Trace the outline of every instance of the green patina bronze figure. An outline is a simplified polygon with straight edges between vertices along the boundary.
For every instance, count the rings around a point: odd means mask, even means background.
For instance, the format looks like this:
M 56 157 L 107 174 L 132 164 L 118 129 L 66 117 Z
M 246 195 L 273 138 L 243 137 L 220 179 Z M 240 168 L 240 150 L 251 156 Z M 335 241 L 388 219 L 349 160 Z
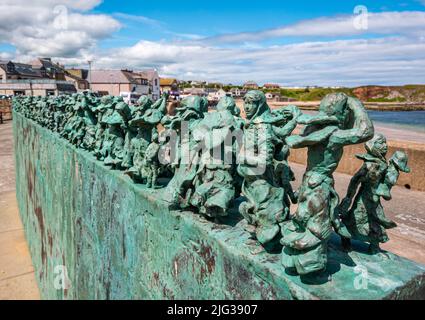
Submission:
M 121 168 L 121 164 L 123 159 L 124 153 L 124 140 L 125 138 L 123 130 L 123 126 L 125 126 L 125 121 L 119 112 L 115 110 L 113 113 L 102 120 L 107 126 L 107 128 L 104 135 L 104 139 L 102 145 L 101 153 L 103 156 L 105 165 L 111 166 L 114 168 Z
M 83 96 L 81 101 L 82 107 L 84 111 L 84 128 L 85 134 L 82 142 L 81 147 L 91 152 L 95 149 L 96 139 L 97 118 L 95 112 L 98 103 L 97 98 L 91 95 L 91 93 L 86 92 Z
M 285 142 L 285 138 L 289 136 L 295 128 L 300 111 L 295 107 L 289 107 L 272 112 L 267 104 L 265 94 L 260 91 L 251 91 L 246 94 L 244 107 L 246 114 L 247 122 L 244 128 L 244 135 L 243 156 L 238 167 L 238 173 L 243 179 L 242 194 L 247 200 L 240 205 L 239 211 L 249 224 L 254 227 L 254 233 L 257 240 L 264 245 L 278 243 L 280 238 L 280 223 L 284 222 L 289 217 L 289 208 L 286 203 L 282 179 L 283 173 L 277 176 L 276 168 L 280 161 L 285 161 L 283 153 Z
M 412 172 L 408 166 L 408 158 L 407 154 L 402 151 L 396 151 L 390 159 L 388 168 L 387 172 L 385 176 L 384 183 L 381 183 L 377 191 L 378 195 L 383 197 L 387 201 L 392 200 L 391 190 L 397 183 L 401 172 L 408 173 Z
M 285 268 L 294 269 L 301 275 L 325 271 L 327 266 L 327 257 L 328 241 L 334 229 L 343 236 L 348 235 L 348 232 L 339 218 L 336 209 L 340 200 L 334 188 L 333 174 L 342 158 L 344 146 L 365 142 L 372 138 L 374 133 L 373 125 L 360 101 L 341 93 L 327 95 L 321 103 L 318 115 L 312 116 L 304 115 L 298 118 L 298 123 L 306 126 L 302 134 L 289 137 L 285 140 L 291 148 L 308 148 L 308 164 L 299 193 L 297 210 L 291 221 L 283 224 L 281 242 L 284 247 L 282 253 L 282 262 Z
M 348 229 L 351 237 L 342 237 L 343 248 L 349 252 L 351 245 L 351 239 L 370 243 L 369 252 L 375 254 L 381 252 L 379 244 L 384 243 L 389 241 L 386 229 L 396 228 L 397 224 L 386 217 L 381 202 L 381 197 L 387 200 L 391 199 L 390 191 L 397 181 L 400 170 L 404 172 L 409 172 L 407 165 L 407 157 L 404 153 L 399 151 L 394 154 L 390 161 L 390 165 L 387 164 L 386 155 L 388 149 L 385 136 L 378 134 L 371 140 L 365 144 L 367 154 L 355 156 L 365 162 L 362 167 L 351 180 L 346 197 L 342 201 L 338 209 L 343 222 Z
M 241 143 L 243 122 L 239 116 L 240 112 L 232 97 L 224 97 L 219 102 L 216 108 L 216 112 L 209 113 L 197 124 L 193 130 L 193 138 L 200 144 L 203 151 L 200 161 L 200 165 L 193 182 L 194 192 L 191 198 L 190 203 L 193 207 L 198 208 L 200 213 L 209 218 L 213 218 L 227 216 L 233 200 L 234 200 L 238 184 L 236 170 L 236 156 L 238 149 L 238 138 Z
M 98 160 L 103 161 L 106 165 L 111 166 L 116 169 L 121 169 L 124 152 L 124 147 L 125 129 L 127 125 L 127 120 L 125 112 L 119 104 L 123 103 L 122 97 L 111 97 L 107 96 L 102 98 L 100 105 L 94 109 L 97 115 L 98 124 L 96 127 L 96 132 L 94 136 L 94 154 Z
M 244 106 L 247 120 L 243 120 L 233 98 L 225 97 L 220 100 L 214 112 L 208 112 L 208 100 L 193 95 L 182 100 L 174 115 L 167 114 L 167 94 L 154 103 L 148 96 L 141 97 L 137 104 L 129 106 L 119 97 L 104 96 L 100 99 L 90 92 L 57 97 L 22 97 L 14 99 L 14 110 L 61 136 L 77 147 L 91 152 L 96 158 L 112 168 L 122 170 L 136 182 L 145 183 L 148 188 L 157 189 L 166 172 L 170 174 L 170 181 L 160 196 L 176 209 L 192 208 L 208 219 L 214 219 L 218 224 L 241 199 L 239 211 L 244 220 L 240 223 L 265 249 L 282 250 L 282 263 L 285 268 L 296 271 L 300 275 L 315 275 L 327 268 L 328 240 L 334 231 L 341 236 L 344 248 L 348 250 L 352 239 L 369 243 L 371 253 L 380 252 L 379 244 L 389 240 L 385 230 L 397 226 L 394 222 L 386 218 L 380 200 L 391 200 L 391 191 L 401 172 L 409 172 L 407 155 L 399 150 L 386 162 L 387 147 L 385 137 L 374 134 L 374 128 L 361 102 L 342 93 L 331 94 L 324 98 L 317 115 L 305 115 L 295 105 L 271 111 L 263 91 L 249 91 L 245 97 Z M 333 175 L 343 155 L 343 146 L 366 143 L 367 154 L 356 156 L 365 163 L 352 180 L 345 199 L 339 205 L 339 197 L 335 190 Z M 291 183 L 295 177 L 288 163 L 290 148 L 308 148 L 307 170 L 299 190 L 294 192 Z M 305 126 L 301 134 L 290 136 L 298 125 Z M 297 211 L 291 216 L 290 206 L 298 202 Z M 160 135 L 161 124 L 165 129 Z M 169 159 L 169 165 L 162 161 Z
M 60 105 L 62 106 L 58 107 L 58 111 L 61 108 L 62 110 L 58 112 L 57 111 L 58 127 L 58 133 L 61 137 L 65 138 L 66 134 L 65 127 L 67 123 L 70 118 L 71 112 L 71 101 L 72 97 L 70 96 L 65 96 L 64 98 L 63 96 Z
M 298 204 L 298 194 L 293 189 L 291 182 L 295 181 L 295 175 L 289 165 L 288 160 L 290 153 L 290 149 L 288 145 L 284 145 L 280 154 L 276 158 L 277 165 L 276 166 L 276 174 L 281 180 L 282 187 L 284 191 L 284 200 L 285 206 L 289 209 L 292 204 Z
M 200 150 L 196 148 L 199 146 L 192 134 L 197 125 L 201 122 L 208 110 L 208 100 L 197 96 L 191 96 L 182 100 L 180 106 L 176 110 L 176 115 L 172 116 L 168 115 L 162 119 L 162 123 L 166 130 L 164 136 L 170 135 L 171 140 L 166 140 L 169 145 L 168 149 L 174 153 L 169 155 L 170 168 L 174 173 L 173 177 L 164 191 L 164 199 L 169 202 L 171 206 L 175 206 L 179 208 L 188 208 L 190 205 L 190 200 L 194 190 L 193 182 L 199 169 L 200 161 Z
M 120 115 L 123 120 L 123 124 L 121 125 L 122 133 L 124 137 L 124 143 L 122 149 L 119 153 L 118 157 L 120 162 L 118 168 L 119 169 L 124 170 L 128 168 L 128 164 L 127 162 L 129 155 L 127 154 L 131 153 L 131 149 L 132 148 L 128 149 L 129 145 L 128 143 L 131 139 L 135 131 L 130 129 L 129 123 L 132 119 L 133 115 L 132 111 L 129 105 L 125 103 L 122 97 L 116 102 L 115 111 Z
M 193 96 L 183 99 L 173 115 L 167 114 L 167 94 L 155 102 L 145 95 L 134 105 L 128 105 L 119 97 L 106 96 L 101 98 L 90 92 L 56 97 L 14 97 L 14 135 L 18 198 L 41 286 L 46 297 L 70 299 L 86 297 L 168 299 L 194 297 L 208 298 L 289 299 L 358 299 L 419 298 L 423 292 L 424 267 L 390 253 L 380 254 L 380 243 L 388 241 L 387 230 L 397 225 L 385 216 L 381 200 L 392 200 L 392 191 L 402 172 L 409 173 L 407 154 L 398 150 L 387 160 L 387 144 L 384 135 L 374 133 L 373 125 L 360 101 L 341 93 L 327 95 L 321 103 L 318 115 L 305 115 L 295 105 L 271 111 L 263 91 L 249 91 L 244 100 L 245 119 L 240 118 L 240 111 L 232 97 L 222 97 L 215 109 L 209 112 L 207 99 Z M 356 156 L 364 164 L 352 179 L 346 197 L 340 202 L 335 189 L 333 175 L 342 157 L 344 146 L 365 143 L 366 153 Z M 288 161 L 291 148 L 308 148 L 307 168 L 299 191 L 292 189 L 294 174 Z M 59 292 L 53 285 L 50 258 L 58 259 L 72 269 L 73 289 Z M 369 243 L 370 253 L 349 252 L 354 241 Z M 358 274 L 355 266 L 367 267 L 367 287 L 363 288 L 364 273 Z M 146 186 L 132 186 L 125 174 Z M 297 126 L 303 126 L 301 134 L 291 135 Z M 342 249 L 337 237 L 329 241 L 335 233 L 342 238 Z M 299 207 L 291 214 L 290 207 L 296 203 Z M 294 270 L 301 276 L 295 279 Z
M 54 114 L 53 117 L 53 126 L 52 130 L 58 133 L 62 132 L 66 114 L 65 109 L 65 98 L 64 100 L 62 96 L 61 99 L 57 101 L 54 102 L 53 109 Z
M 137 105 L 132 107 L 132 119 L 129 123 L 129 128 L 134 132 L 126 138 L 126 166 L 128 169 L 126 172 L 133 180 L 138 182 L 144 179 L 151 181 L 151 177 L 155 176 L 155 183 L 148 183 L 149 187 L 155 185 L 162 167 L 158 165 L 157 173 L 153 175 L 152 170 L 151 163 L 158 164 L 158 159 L 153 159 L 152 150 L 156 148 L 157 141 L 150 149 L 150 156 L 146 157 L 147 148 L 154 142 L 153 137 L 158 138 L 158 126 L 167 112 L 167 107 L 168 95 L 166 94 L 154 104 L 151 99 L 145 96 L 140 97 Z
M 82 142 L 85 135 L 84 111 L 82 102 L 83 96 L 76 96 L 74 102 L 72 106 L 72 116 L 67 123 L 64 129 L 66 134 L 65 136 L 70 142 L 76 146 L 80 146 Z
M 137 175 L 134 169 L 135 161 L 136 153 L 142 152 L 146 149 L 148 141 L 150 141 L 150 136 L 141 134 L 145 131 L 143 126 L 141 126 L 139 122 L 132 120 L 141 118 L 144 114 L 152 105 L 152 101 L 146 96 L 142 96 L 135 105 L 129 106 L 130 112 L 130 120 L 128 123 L 125 139 L 124 156 L 122 166 L 131 177 L 135 180 Z M 145 146 L 141 146 L 144 144 L 139 140 L 147 141 Z M 136 161 L 137 164 L 137 158 Z
M 152 141 L 146 149 L 143 161 L 143 172 L 146 179 L 146 184 L 147 188 L 152 188 L 154 189 L 158 187 L 158 177 L 160 173 L 160 164 L 158 156 L 160 151 L 159 136 L 157 132 L 152 133 Z
M 95 142 L 94 145 L 93 153 L 97 159 L 103 161 L 104 159 L 104 155 L 102 155 L 102 151 L 103 143 L 107 126 L 104 120 L 102 119 L 106 118 L 106 114 L 110 112 L 109 110 L 112 110 L 113 106 L 113 97 L 108 95 L 107 96 L 103 96 L 97 106 L 94 110 L 97 119 L 96 122 Z

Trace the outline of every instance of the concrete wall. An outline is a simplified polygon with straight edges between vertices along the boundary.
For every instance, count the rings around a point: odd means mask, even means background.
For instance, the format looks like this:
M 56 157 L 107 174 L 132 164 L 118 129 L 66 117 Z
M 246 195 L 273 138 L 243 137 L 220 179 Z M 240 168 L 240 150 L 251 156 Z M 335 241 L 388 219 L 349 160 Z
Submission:
M 59 92 L 58 92 L 56 83 L 45 83 L 47 84 L 39 83 L 32 83 L 34 84 L 26 83 L 0 83 L 0 94 L 9 95 L 14 95 L 14 91 L 24 91 L 25 95 L 32 96 L 30 95 L 37 96 L 47 96 L 47 91 L 53 91 L 57 96 Z
M 57 135 L 14 113 L 14 137 L 18 204 L 42 297 L 46 299 L 374 299 L 392 298 L 396 299 L 425 297 L 425 267 L 390 254 L 389 260 L 367 255 L 361 247 L 349 256 L 340 251 L 339 241 L 332 241 L 329 252 L 329 270 L 333 281 L 310 285 L 303 282 L 300 277 L 287 275 L 281 265 L 279 252 L 254 254 L 260 248 L 245 230 L 237 224 L 241 217 L 233 210 L 230 217 L 221 224 L 212 223 L 191 212 L 169 211 L 165 201 L 160 199 L 161 192 L 149 190 L 133 183 L 119 171 L 112 171 L 84 151 L 76 149 Z M 355 265 L 363 265 L 368 271 L 368 290 L 356 290 L 355 280 L 359 275 L 355 271 Z M 69 286 L 63 287 L 60 280 L 64 270 L 68 270 Z
M 47 91 L 43 89 L 44 90 L 39 90 L 35 89 L 31 90 L 27 89 L 29 90 L 22 90 L 23 91 L 25 91 L 25 95 L 28 96 L 32 96 L 30 95 L 37 96 L 45 96 L 47 95 Z M 15 91 L 21 91 L 21 90 L 22 89 L 10 90 L 4 90 L 0 89 L 0 94 L 7 95 L 14 95 Z M 57 95 L 59 94 L 58 90 L 55 89 L 55 90 L 52 89 L 53 92 L 54 90 L 54 94 Z M 50 89 L 49 90 L 50 92 Z
M 91 89 L 96 92 L 108 92 L 110 96 L 111 95 L 118 96 L 120 95 L 120 92 L 129 92 L 131 91 L 130 84 L 116 84 L 110 83 L 112 84 L 95 83 L 91 83 Z
M 425 144 L 412 143 L 395 141 L 388 141 L 389 150 L 388 154 L 389 158 L 395 151 L 400 150 L 406 152 L 409 157 L 409 166 L 412 171 L 410 174 L 401 173 L 400 178 L 398 181 L 398 185 L 414 190 L 425 191 Z M 354 175 L 362 166 L 363 162 L 355 157 L 355 155 L 365 153 L 364 144 L 350 146 L 344 148 L 344 156 L 337 170 L 339 172 Z M 307 149 L 300 149 L 298 150 L 291 150 L 290 162 L 293 162 L 306 165 L 307 161 Z
M 8 80 L 7 79 L 7 75 L 6 71 L 2 68 L 0 66 L 0 82 Z

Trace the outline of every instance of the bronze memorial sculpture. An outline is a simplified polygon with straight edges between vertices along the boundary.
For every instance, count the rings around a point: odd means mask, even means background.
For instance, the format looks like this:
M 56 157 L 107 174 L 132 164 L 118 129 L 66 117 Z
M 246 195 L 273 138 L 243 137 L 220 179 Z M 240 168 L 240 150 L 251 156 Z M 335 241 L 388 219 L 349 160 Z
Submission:
M 349 238 L 342 238 L 344 248 L 350 250 L 350 239 L 355 239 L 370 243 L 369 251 L 372 253 L 380 253 L 379 243 L 386 243 L 389 239 L 385 230 L 397 227 L 396 223 L 386 218 L 380 200 L 381 197 L 387 200 L 391 199 L 390 189 L 395 185 L 399 175 L 399 171 L 409 172 L 407 165 L 407 158 L 406 154 L 400 151 L 396 152 L 392 157 L 390 167 L 387 163 L 386 156 L 388 150 L 385 137 L 378 133 L 373 139 L 366 143 L 367 154 L 363 155 L 357 155 L 358 158 L 364 161 L 364 164 L 352 179 L 348 189 L 347 195 L 340 205 L 339 210 L 343 222 L 347 227 L 350 234 Z M 360 184 L 360 188 L 357 194 L 355 194 L 359 186 Z M 349 207 L 353 203 L 351 210 Z
M 244 156 L 238 168 L 238 173 L 243 177 L 242 194 L 248 199 L 240 205 L 240 212 L 248 222 L 256 227 L 255 233 L 258 240 L 262 245 L 274 241 L 280 241 L 280 224 L 289 218 L 289 208 L 284 200 L 285 192 L 281 177 L 276 173 L 279 157 L 285 144 L 285 140 L 297 126 L 297 118 L 301 112 L 295 107 L 288 107 L 282 110 L 272 112 L 267 104 L 265 94 L 260 91 L 250 91 L 245 98 L 245 109 L 247 117 L 247 122 L 244 129 Z
M 281 255 L 281 265 L 290 272 L 314 277 L 326 270 L 328 263 L 328 246 L 332 233 L 341 236 L 343 249 L 349 252 L 351 241 L 356 240 L 368 243 L 371 254 L 380 254 L 379 244 L 389 240 L 385 230 L 397 226 L 385 216 L 380 199 L 391 200 L 391 190 L 402 172 L 409 172 L 407 155 L 399 151 L 386 160 L 387 148 L 385 137 L 374 132 L 373 124 L 361 102 L 343 93 L 333 93 L 324 98 L 316 115 L 303 114 L 295 105 L 271 111 L 263 91 L 249 91 L 244 98 L 245 120 L 240 116 L 241 112 L 232 97 L 224 97 L 213 112 L 209 112 L 207 99 L 192 96 L 184 99 L 174 114 L 169 114 L 167 108 L 167 93 L 155 103 L 148 97 L 142 97 L 137 104 L 128 106 L 120 97 L 105 96 L 100 98 L 90 92 L 58 97 L 15 97 L 14 102 L 15 112 L 38 123 L 67 140 L 77 148 L 84 149 L 104 164 L 152 190 L 162 188 L 157 194 L 165 199 L 176 211 L 191 210 L 218 224 L 235 208 L 241 226 L 251 234 L 253 240 L 266 250 Z M 365 163 L 351 181 L 347 194 L 341 202 L 335 188 L 333 175 L 343 155 L 344 146 L 365 143 L 367 153 L 356 156 Z M 308 148 L 308 163 L 300 189 L 294 192 L 291 185 L 295 177 L 288 163 L 290 149 Z M 300 134 L 292 135 L 297 126 L 303 129 Z M 297 203 L 297 209 L 291 214 L 291 205 Z
M 362 104 L 356 99 L 347 97 L 344 93 L 328 95 L 322 102 L 319 109 L 319 114 L 315 116 L 303 116 L 298 119 L 298 123 L 306 125 L 303 134 L 289 137 L 286 141 L 291 148 L 308 148 L 308 164 L 299 193 L 298 209 L 292 220 L 284 225 L 282 231 L 283 237 L 281 242 L 284 246 L 282 253 L 282 263 L 287 268 L 295 268 L 299 274 L 306 274 L 323 271 L 327 264 L 327 243 L 332 233 L 332 229 L 341 234 L 346 235 L 346 229 L 337 215 L 335 210 L 338 204 L 339 198 L 334 188 L 334 182 L 333 175 L 343 154 L 343 146 L 365 142 L 373 136 L 374 131 L 373 126 Z

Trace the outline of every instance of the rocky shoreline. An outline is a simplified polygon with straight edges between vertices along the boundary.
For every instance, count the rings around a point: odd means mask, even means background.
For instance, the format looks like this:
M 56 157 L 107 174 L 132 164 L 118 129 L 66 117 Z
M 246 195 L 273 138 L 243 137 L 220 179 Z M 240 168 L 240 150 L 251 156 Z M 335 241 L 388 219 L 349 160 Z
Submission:
M 367 110 L 376 111 L 425 111 L 425 103 L 398 103 L 368 102 L 363 102 Z M 268 101 L 269 106 L 273 109 L 275 109 L 290 105 L 295 105 L 303 110 L 308 110 L 317 111 L 321 101 L 311 101 L 307 102 L 303 101 L 279 102 Z M 237 99 L 236 102 L 239 107 L 243 104 L 243 99 Z
M 413 103 L 370 103 L 366 102 L 364 104 L 367 110 L 376 111 L 425 111 L 425 104 Z M 305 110 L 318 110 L 320 101 L 305 102 L 299 101 L 292 102 L 273 102 L 269 103 L 271 108 L 279 108 L 283 106 L 290 105 L 297 105 L 300 109 Z

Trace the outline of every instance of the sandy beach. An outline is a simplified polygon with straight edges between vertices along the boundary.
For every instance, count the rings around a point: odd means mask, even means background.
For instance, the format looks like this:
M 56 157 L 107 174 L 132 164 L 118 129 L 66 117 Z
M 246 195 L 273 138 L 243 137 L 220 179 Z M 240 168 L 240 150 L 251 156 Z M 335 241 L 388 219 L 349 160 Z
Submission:
M 413 127 L 402 127 L 396 124 L 379 122 L 374 121 L 375 130 L 377 133 L 381 133 L 385 135 L 389 141 L 393 141 L 412 142 L 425 145 L 425 133 Z M 308 114 L 313 114 L 317 111 L 302 110 L 303 113 Z
M 416 131 L 413 129 L 401 129 L 394 126 L 390 124 L 376 123 L 375 121 L 375 131 L 383 134 L 388 138 L 386 139 L 394 141 L 413 142 L 423 144 L 425 144 L 425 133 Z

